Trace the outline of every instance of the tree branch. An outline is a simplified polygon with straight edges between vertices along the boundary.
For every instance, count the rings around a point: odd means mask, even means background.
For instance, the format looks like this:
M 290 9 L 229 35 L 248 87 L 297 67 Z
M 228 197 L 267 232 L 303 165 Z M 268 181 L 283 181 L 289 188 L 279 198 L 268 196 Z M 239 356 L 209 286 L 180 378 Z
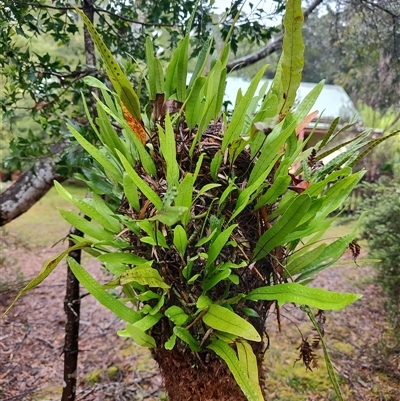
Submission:
M 177 27 L 176 25 L 170 24 L 163 24 L 151 22 L 146 22 L 134 20 L 130 18 L 117 14 L 105 9 L 99 7 L 95 7 L 95 12 L 99 13 L 101 12 L 106 13 L 116 18 L 132 23 L 138 24 L 144 26 L 152 26 L 173 27 Z
M 112 12 L 108 10 L 104 9 L 100 7 L 93 7 L 94 12 L 101 13 L 106 13 L 116 18 L 132 23 L 145 26 L 149 26 L 156 27 L 160 26 L 165 27 L 176 27 L 176 25 L 170 24 L 163 24 L 152 22 L 145 22 L 132 19 Z M 74 10 L 74 8 L 70 6 L 53 6 L 46 4 L 29 2 L 19 1 L 17 3 L 25 6 L 29 6 L 37 8 L 47 9 L 51 9 L 61 11 L 67 11 Z M 83 10 L 82 6 L 79 8 Z
M 264 47 L 255 52 L 243 57 L 237 59 L 232 61 L 227 64 L 227 68 L 228 72 L 233 69 L 237 70 L 253 64 L 258 61 L 264 58 L 282 48 L 283 38 L 283 33 L 277 36 Z M 314 0 L 304 12 L 304 20 L 306 20 L 311 13 L 325 0 Z
M 53 185 L 54 180 L 62 181 L 66 178 L 56 174 L 56 165 L 55 160 L 66 147 L 68 143 L 63 141 L 51 147 L 52 156 L 41 158 L 35 163 L 31 169 L 22 173 L 16 182 L 0 195 L 0 226 L 5 225 L 29 210 L 36 202 L 44 196 Z

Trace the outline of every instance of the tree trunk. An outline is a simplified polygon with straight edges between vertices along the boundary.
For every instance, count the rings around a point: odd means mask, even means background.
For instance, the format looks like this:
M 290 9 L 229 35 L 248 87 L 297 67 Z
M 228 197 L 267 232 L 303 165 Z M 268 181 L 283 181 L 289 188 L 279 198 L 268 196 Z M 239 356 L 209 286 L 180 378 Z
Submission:
M 66 293 L 64 301 L 64 308 L 66 316 L 65 330 L 64 355 L 64 374 L 63 372 L 64 382 L 61 401 L 71 401 L 75 400 L 76 394 L 76 388 L 78 365 L 80 310 L 81 303 L 79 282 L 74 275 L 68 265 L 67 268 L 67 274 Z M 80 264 L 81 258 L 81 250 L 70 251 L 69 256 L 73 258 Z M 84 234 L 73 227 L 70 233 L 80 236 Z M 69 239 L 69 247 L 75 245 L 73 241 Z
M 64 353 L 64 383 L 61 401 L 74 401 L 76 397 L 76 386 L 78 371 L 79 335 L 80 311 L 80 291 L 79 282 L 68 266 L 67 271 L 66 294 L 64 302 L 64 307 L 66 315 Z M 85 24 L 84 29 L 84 38 L 86 61 L 87 65 L 95 68 L 96 62 L 94 43 Z M 92 0 L 83 0 L 83 11 L 92 23 L 94 18 L 94 9 Z M 82 251 L 80 250 L 70 251 L 69 256 L 80 264 Z M 72 228 L 70 234 L 74 234 L 80 236 L 84 234 L 75 228 Z M 96 114 L 95 102 L 92 102 L 92 117 Z M 73 246 L 74 242 L 70 239 L 69 246 Z

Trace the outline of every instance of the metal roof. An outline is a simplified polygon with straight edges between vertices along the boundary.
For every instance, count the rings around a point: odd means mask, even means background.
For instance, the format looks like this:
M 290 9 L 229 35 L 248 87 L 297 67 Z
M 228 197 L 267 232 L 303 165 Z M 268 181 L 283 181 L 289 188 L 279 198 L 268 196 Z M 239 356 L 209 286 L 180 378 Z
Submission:
M 318 110 L 324 120 L 332 120 L 337 117 L 340 117 L 342 123 L 356 120 L 362 123 L 362 119 L 354 104 L 346 92 L 341 86 L 325 84 L 320 95 L 313 106 L 312 110 Z M 227 84 L 225 92 L 225 100 L 229 100 L 233 104 L 235 103 L 236 95 L 238 90 L 241 89 L 243 94 L 244 94 L 251 82 L 242 78 L 229 76 L 227 79 Z M 302 82 L 298 90 L 295 105 L 300 103 L 303 98 L 315 87 L 315 83 Z M 258 92 L 262 87 L 267 82 L 269 87 L 271 80 L 261 80 L 261 81 L 258 87 Z

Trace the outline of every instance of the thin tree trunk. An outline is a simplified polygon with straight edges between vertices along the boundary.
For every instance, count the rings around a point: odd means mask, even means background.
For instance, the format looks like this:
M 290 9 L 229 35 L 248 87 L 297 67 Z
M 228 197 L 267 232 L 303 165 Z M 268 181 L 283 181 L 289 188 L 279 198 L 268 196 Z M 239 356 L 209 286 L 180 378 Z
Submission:
M 76 397 L 76 387 L 78 367 L 79 339 L 80 305 L 80 293 L 79 282 L 74 275 L 68 265 L 67 270 L 66 297 L 65 295 L 64 306 L 66 316 L 64 353 L 64 381 L 62 397 L 61 401 L 74 401 Z M 85 24 L 84 29 L 84 36 L 86 63 L 89 66 L 95 67 L 96 63 L 95 50 L 94 43 Z M 94 18 L 94 8 L 92 0 L 83 0 L 83 11 L 92 23 Z M 81 259 L 81 250 L 70 251 L 69 256 L 79 263 Z M 71 233 L 80 236 L 84 234 L 78 230 L 72 227 Z M 75 245 L 70 238 L 69 246 Z
M 74 275 L 68 265 L 67 272 L 66 293 L 64 301 L 64 308 L 66 316 L 64 352 L 64 380 L 63 391 L 61 401 L 74 401 L 76 396 L 76 387 L 78 367 L 79 337 L 80 311 L 80 291 L 79 282 Z M 81 260 L 81 250 L 70 251 L 69 256 L 79 263 Z M 81 236 L 83 233 L 73 227 L 70 233 Z M 74 245 L 73 241 L 70 238 L 69 243 L 70 247 Z

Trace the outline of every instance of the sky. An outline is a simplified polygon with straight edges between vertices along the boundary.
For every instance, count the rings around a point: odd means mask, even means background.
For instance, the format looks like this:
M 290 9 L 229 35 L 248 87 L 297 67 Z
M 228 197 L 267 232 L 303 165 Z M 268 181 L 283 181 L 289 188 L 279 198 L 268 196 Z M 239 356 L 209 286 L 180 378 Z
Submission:
M 247 0 L 243 10 L 248 13 L 252 10 L 250 8 L 248 3 L 252 3 L 254 8 L 263 8 L 267 13 L 271 13 L 274 11 L 274 7 L 273 3 L 275 3 L 271 0 Z M 229 8 L 231 4 L 231 0 L 215 0 L 214 6 L 218 11 L 223 12 L 225 11 L 225 8 Z

